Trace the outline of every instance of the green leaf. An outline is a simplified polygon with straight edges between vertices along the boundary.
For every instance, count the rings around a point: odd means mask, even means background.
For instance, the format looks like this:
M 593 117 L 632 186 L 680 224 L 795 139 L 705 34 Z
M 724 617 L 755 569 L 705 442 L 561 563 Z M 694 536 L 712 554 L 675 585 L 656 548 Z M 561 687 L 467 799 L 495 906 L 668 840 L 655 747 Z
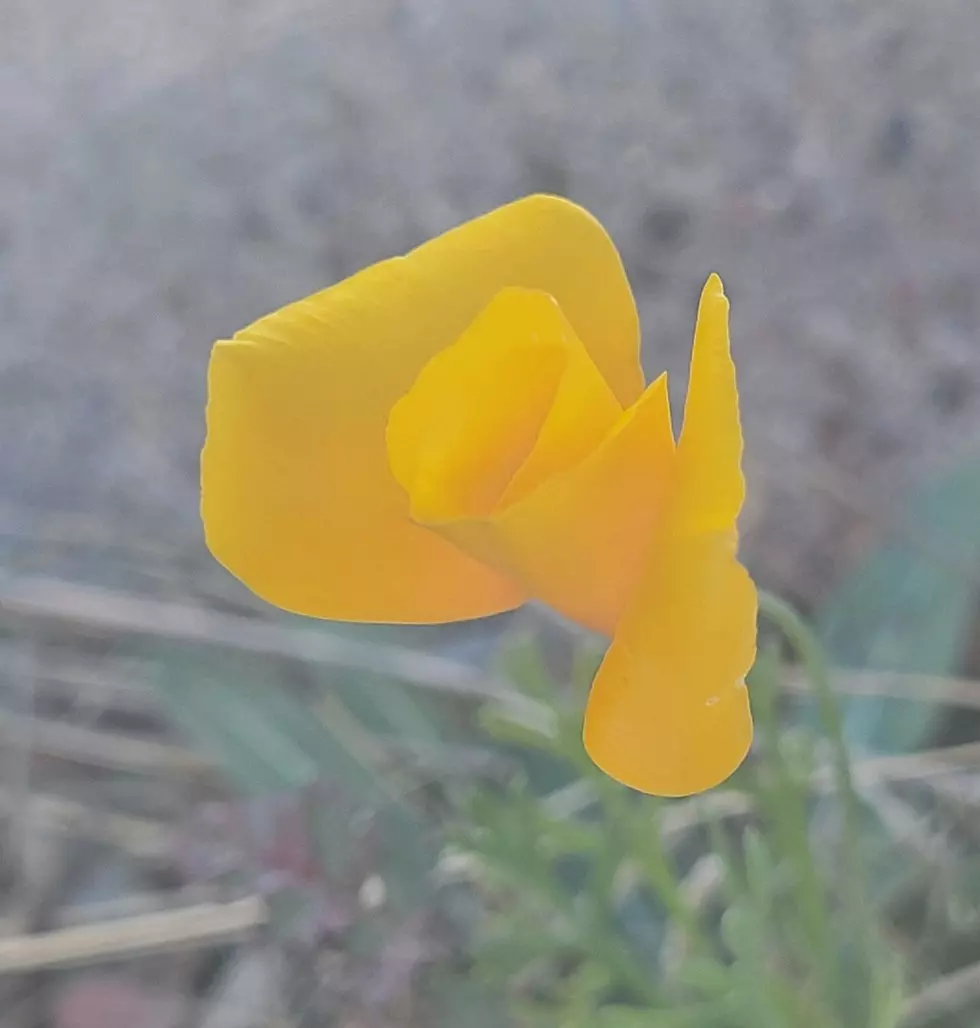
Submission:
M 317 778 L 319 771 L 316 761 L 274 723 L 270 723 L 249 701 L 230 693 L 226 683 L 212 672 L 195 669 L 185 663 L 179 665 L 169 662 L 159 668 L 153 683 L 171 718 L 181 731 L 224 770 L 239 789 L 248 794 L 278 792 L 311 784 Z
M 246 795 L 279 792 L 322 782 L 338 789 L 355 808 L 372 814 L 379 834 L 379 866 L 392 897 L 399 903 L 411 905 L 428 893 L 427 875 L 437 856 L 421 823 L 402 800 L 400 788 L 379 769 L 384 746 L 335 696 L 322 697 L 318 709 L 297 699 L 287 688 L 258 674 L 253 666 L 237 660 L 212 661 L 168 658 L 160 663 L 154 684 L 176 724 L 225 770 L 233 784 Z M 317 810 L 314 827 L 324 852 L 345 844 L 350 834 L 349 808 L 334 812 L 326 802 Z

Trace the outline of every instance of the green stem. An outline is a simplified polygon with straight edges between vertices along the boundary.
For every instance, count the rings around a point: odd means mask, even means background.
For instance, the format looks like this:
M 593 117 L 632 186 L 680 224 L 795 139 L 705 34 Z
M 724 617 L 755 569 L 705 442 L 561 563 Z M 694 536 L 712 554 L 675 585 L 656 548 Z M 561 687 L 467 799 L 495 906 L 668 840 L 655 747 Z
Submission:
M 875 945 L 872 914 L 863 885 L 863 863 L 860 846 L 860 820 L 861 804 L 851 772 L 851 762 L 845 736 L 843 720 L 832 685 L 828 666 L 818 639 L 793 608 L 782 600 L 763 592 L 760 596 L 760 613 L 777 626 L 796 651 L 815 693 L 821 726 L 831 745 L 834 777 L 837 791 L 842 804 L 842 841 L 844 873 L 841 877 L 848 923 L 855 927 L 870 961 Z
M 815 692 L 821 725 L 831 744 L 835 782 L 844 807 L 844 841 L 850 852 L 856 853 L 858 831 L 857 818 L 861 806 L 853 781 L 849 754 L 845 738 L 843 722 L 831 683 L 828 667 L 818 640 L 796 611 L 785 601 L 762 591 L 759 602 L 760 613 L 777 626 L 796 651 Z

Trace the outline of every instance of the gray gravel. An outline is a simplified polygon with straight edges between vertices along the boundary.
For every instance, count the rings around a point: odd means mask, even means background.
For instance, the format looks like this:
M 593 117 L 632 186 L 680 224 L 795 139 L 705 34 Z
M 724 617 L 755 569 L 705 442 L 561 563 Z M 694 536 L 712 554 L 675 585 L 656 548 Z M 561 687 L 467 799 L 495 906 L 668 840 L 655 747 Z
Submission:
M 503 201 L 536 189 L 564 193 L 592 208 L 619 243 L 641 304 L 648 369 L 669 368 L 682 392 L 696 295 L 709 269 L 722 272 L 733 302 L 753 491 L 747 546 L 764 581 L 805 600 L 819 596 L 869 535 L 868 522 L 903 488 L 939 464 L 980 446 L 980 77 L 980 8 L 970 0 L 684 0 L 356 0 L 314 3 L 301 0 L 0 0 L 0 508 L 14 526 L 57 512 L 93 519 L 109 532 L 180 545 L 197 543 L 196 477 L 208 345 L 261 313 Z

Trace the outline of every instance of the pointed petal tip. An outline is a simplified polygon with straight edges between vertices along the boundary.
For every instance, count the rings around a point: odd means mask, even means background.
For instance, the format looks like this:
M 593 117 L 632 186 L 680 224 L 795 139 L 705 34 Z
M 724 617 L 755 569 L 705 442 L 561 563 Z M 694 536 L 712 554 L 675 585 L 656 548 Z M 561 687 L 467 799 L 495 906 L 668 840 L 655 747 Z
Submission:
M 716 272 L 712 272 L 708 277 L 705 283 L 702 294 L 704 298 L 726 298 L 723 283 L 721 278 Z

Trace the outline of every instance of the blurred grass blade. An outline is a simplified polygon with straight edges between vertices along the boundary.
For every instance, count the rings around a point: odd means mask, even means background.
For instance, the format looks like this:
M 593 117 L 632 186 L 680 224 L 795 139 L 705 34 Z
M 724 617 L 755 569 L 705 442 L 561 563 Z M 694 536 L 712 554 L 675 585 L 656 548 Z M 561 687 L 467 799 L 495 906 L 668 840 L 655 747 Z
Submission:
M 174 723 L 187 738 L 215 761 L 238 789 L 249 795 L 305 787 L 317 779 L 318 771 L 316 763 L 274 724 L 269 724 L 249 703 L 230 698 L 222 680 L 210 673 L 167 662 L 153 679 L 153 685 Z
M 267 781 L 275 791 L 308 785 L 319 779 L 338 780 L 354 791 L 361 800 L 377 800 L 380 794 L 375 779 L 349 734 L 331 732 L 326 724 L 274 683 L 265 683 L 234 661 L 224 664 L 220 673 L 208 664 L 168 660 L 155 676 L 154 685 L 178 725 L 200 746 L 217 759 L 236 785 L 246 792 L 261 788 Z
M 961 463 L 940 479 L 917 491 L 895 527 L 901 532 L 874 549 L 846 579 L 818 616 L 817 631 L 832 665 L 882 671 L 948 674 L 957 670 L 963 658 L 964 644 L 975 613 L 977 571 L 980 567 L 980 534 L 977 513 L 980 509 L 980 460 Z M 846 738 L 861 749 L 908 752 L 925 743 L 940 713 L 935 705 L 889 699 L 859 697 L 842 700 Z
M 301 702 L 278 683 L 267 681 L 237 661 L 222 662 L 220 674 L 210 663 L 167 660 L 161 663 L 154 685 L 177 725 L 200 747 L 218 761 L 236 787 L 246 794 L 254 795 L 300 788 L 319 782 L 336 788 L 352 805 L 371 814 L 380 837 L 378 850 L 386 881 L 398 900 L 410 904 L 428 892 L 426 877 L 435 859 L 423 825 L 402 801 L 405 780 L 395 785 L 380 768 L 383 748 L 377 737 L 362 725 L 337 696 L 328 696 L 319 711 Z M 349 837 L 348 806 L 344 805 L 342 822 L 331 809 L 317 809 L 314 828 L 325 848 Z

